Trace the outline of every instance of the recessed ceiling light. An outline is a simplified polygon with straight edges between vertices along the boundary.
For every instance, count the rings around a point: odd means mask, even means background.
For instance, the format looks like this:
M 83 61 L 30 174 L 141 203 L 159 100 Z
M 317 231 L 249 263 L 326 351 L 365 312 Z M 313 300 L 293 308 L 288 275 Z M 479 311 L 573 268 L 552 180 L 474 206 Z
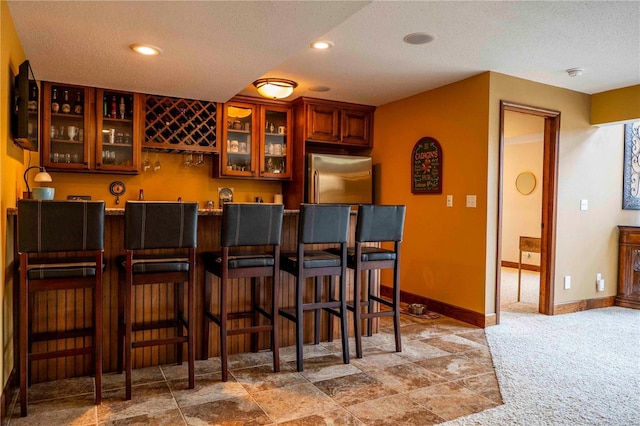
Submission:
M 158 55 L 163 52 L 160 48 L 155 46 L 143 44 L 131 44 L 129 47 L 134 51 L 140 54 L 148 56 L 153 56 Z
M 326 86 L 313 86 L 308 88 L 309 91 L 318 92 L 326 92 L 330 90 L 330 88 Z
M 326 40 L 318 40 L 311 43 L 309 47 L 320 50 L 325 50 L 333 47 L 334 43 L 330 41 Z
M 417 32 L 406 35 L 403 39 L 405 43 L 416 45 L 425 44 L 430 42 L 434 40 L 434 37 L 426 33 L 421 32 Z
M 573 69 L 568 69 L 566 70 L 567 74 L 571 77 L 577 77 L 582 75 L 583 73 L 583 69 L 579 68 L 571 68 Z

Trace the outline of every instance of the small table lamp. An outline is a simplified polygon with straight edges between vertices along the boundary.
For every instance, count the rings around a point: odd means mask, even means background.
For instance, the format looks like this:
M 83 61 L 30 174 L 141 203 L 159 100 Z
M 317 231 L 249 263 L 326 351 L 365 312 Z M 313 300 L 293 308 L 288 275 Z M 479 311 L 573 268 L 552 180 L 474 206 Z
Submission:
M 26 192 L 23 192 L 23 199 L 29 199 L 33 198 L 32 193 L 29 186 L 27 177 L 29 170 L 34 169 L 40 169 L 40 172 L 37 173 L 34 179 L 35 182 L 52 182 L 52 178 L 50 174 L 46 172 L 45 168 L 40 166 L 31 166 L 26 169 L 24 173 L 24 179 L 26 187 Z M 51 190 L 51 197 L 46 199 L 53 199 L 53 188 L 46 188 Z

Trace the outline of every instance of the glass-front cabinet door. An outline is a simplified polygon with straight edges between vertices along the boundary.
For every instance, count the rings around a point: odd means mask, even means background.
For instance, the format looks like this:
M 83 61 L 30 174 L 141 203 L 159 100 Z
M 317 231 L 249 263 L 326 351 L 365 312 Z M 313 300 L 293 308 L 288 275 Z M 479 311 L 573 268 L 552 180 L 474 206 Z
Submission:
M 90 109 L 92 101 L 93 89 L 71 85 L 43 82 L 43 118 L 42 139 L 43 143 L 42 162 L 45 167 L 55 170 L 88 170 L 90 166 Z
M 139 145 L 142 119 L 141 114 L 142 97 L 138 94 L 101 89 L 96 90 L 96 135 L 95 166 L 96 170 L 126 172 L 136 172 L 139 168 Z
M 257 142 L 255 139 L 255 127 L 259 122 L 257 115 L 258 107 L 255 105 L 237 102 L 229 102 L 224 105 L 223 121 L 224 125 L 221 150 L 221 175 L 241 177 L 252 177 L 256 176 L 256 164 L 257 154 L 256 150 Z
M 292 144 L 290 140 L 291 120 L 290 108 L 275 106 L 261 106 L 260 165 L 260 176 L 266 178 L 283 179 L 287 179 L 291 178 L 291 148 Z

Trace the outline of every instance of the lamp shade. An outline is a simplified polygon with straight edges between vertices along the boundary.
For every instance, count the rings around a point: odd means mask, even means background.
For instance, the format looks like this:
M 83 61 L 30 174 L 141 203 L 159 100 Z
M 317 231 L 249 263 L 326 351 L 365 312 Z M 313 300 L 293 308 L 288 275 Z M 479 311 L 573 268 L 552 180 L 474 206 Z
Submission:
M 256 88 L 259 94 L 266 98 L 277 99 L 285 98 L 291 95 L 295 87 L 297 87 L 297 83 L 291 80 L 276 78 L 268 78 L 256 80 L 253 84 Z
M 50 174 L 43 169 L 43 170 L 39 172 L 35 175 L 34 180 L 36 182 L 52 182 L 52 178 Z

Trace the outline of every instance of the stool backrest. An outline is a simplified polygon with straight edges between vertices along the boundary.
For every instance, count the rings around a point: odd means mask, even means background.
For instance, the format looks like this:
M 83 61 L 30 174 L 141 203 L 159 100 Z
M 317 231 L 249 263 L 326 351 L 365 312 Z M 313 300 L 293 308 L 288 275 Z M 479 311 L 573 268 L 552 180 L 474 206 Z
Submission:
M 346 243 L 348 239 L 350 209 L 350 205 L 322 204 L 301 204 L 298 234 L 298 242 L 305 244 L 340 243 Z
M 394 241 L 402 241 L 406 208 L 404 205 L 359 205 L 358 212 L 355 240 L 359 242 Z
M 197 244 L 197 224 L 198 204 L 194 202 L 162 202 L 128 201 L 125 205 L 125 249 L 130 250 L 176 248 L 195 248 Z
M 258 245 L 280 245 L 282 228 L 284 206 L 280 204 L 248 203 L 225 203 L 223 206 L 223 212 L 221 226 L 221 238 L 220 242 L 221 246 L 226 247 Z
M 104 201 L 62 201 L 40 200 L 18 200 L 18 251 L 22 253 L 81 251 L 104 250 L 104 223 L 105 205 Z

